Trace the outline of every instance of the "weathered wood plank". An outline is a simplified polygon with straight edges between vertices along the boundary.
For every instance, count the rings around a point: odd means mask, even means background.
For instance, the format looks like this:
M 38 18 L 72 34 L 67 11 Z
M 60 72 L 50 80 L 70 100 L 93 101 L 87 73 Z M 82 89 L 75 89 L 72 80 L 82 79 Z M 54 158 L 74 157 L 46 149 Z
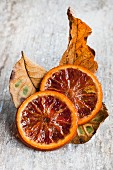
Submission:
M 0 170 L 54 170 L 62 169 L 69 170 L 77 169 L 76 170 L 113 170 L 113 122 L 112 124 L 113 117 L 112 113 L 113 109 L 113 103 L 112 99 L 113 93 L 113 64 L 112 60 L 113 50 L 112 43 L 113 45 L 113 24 L 112 20 L 113 12 L 113 0 L 97 0 L 93 1 L 87 0 L 76 1 L 62 0 L 54 1 L 46 0 L 38 1 L 34 0 L 14 1 L 15 0 L 5 1 L 0 0 L 0 5 L 0 53 Z M 25 51 L 26 55 L 47 69 L 57 65 L 60 58 L 66 48 L 68 40 L 68 22 L 66 12 L 68 6 L 71 6 L 75 11 L 77 17 L 79 17 L 87 23 L 93 29 L 93 33 L 88 40 L 89 45 L 96 50 L 96 58 L 99 64 L 98 76 L 103 86 L 104 96 L 104 100 L 109 110 L 110 115 L 107 119 L 104 124 L 102 124 L 97 133 L 92 140 L 85 144 L 77 146 L 70 144 L 58 150 L 50 152 L 39 152 L 28 148 L 18 141 L 15 135 L 16 132 L 14 123 L 16 110 L 11 99 L 8 88 L 9 77 L 13 66 L 20 56 L 20 51 Z

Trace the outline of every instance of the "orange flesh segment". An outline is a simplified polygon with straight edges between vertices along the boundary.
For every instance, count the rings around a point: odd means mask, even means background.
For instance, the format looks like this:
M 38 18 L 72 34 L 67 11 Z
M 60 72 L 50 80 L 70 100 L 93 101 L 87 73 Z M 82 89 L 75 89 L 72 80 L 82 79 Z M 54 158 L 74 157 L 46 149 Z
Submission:
M 75 107 L 78 112 L 79 119 L 78 124 L 83 124 L 87 122 L 94 117 L 97 112 L 98 114 L 98 112 L 102 105 L 102 91 L 101 86 L 96 77 L 90 71 L 79 66 L 76 66 L 68 65 L 66 66 L 61 66 L 54 68 L 48 72 L 42 81 L 41 85 L 40 90 L 52 90 L 57 91 L 64 94 L 72 101 L 75 106 Z

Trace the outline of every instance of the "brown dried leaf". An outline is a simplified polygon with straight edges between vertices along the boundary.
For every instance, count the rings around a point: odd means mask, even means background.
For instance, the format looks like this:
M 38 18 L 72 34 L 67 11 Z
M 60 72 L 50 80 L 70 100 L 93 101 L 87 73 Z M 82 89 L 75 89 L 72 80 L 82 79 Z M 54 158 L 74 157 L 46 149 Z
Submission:
M 41 66 L 37 65 L 36 64 L 31 62 L 26 56 L 25 57 L 22 51 L 22 56 L 20 60 L 16 63 L 13 69 L 10 77 L 9 88 L 14 103 L 16 108 L 18 108 L 23 101 L 28 97 L 34 93 L 36 92 L 36 90 L 39 86 L 39 84 L 41 80 L 46 72 Z
M 98 67 L 97 63 L 98 62 L 94 61 L 95 53 L 95 51 L 89 47 L 86 43 L 87 43 L 87 38 L 91 33 L 92 31 L 90 27 L 85 23 L 79 19 L 74 17 L 69 7 L 67 13 L 68 16 L 70 29 L 69 32 L 69 42 L 67 50 L 65 51 L 59 64 L 62 65 L 66 64 L 70 64 L 79 65 L 84 67 L 88 69 L 94 73 L 95 73 Z
M 100 125 L 108 116 L 108 114 L 106 106 L 105 107 L 104 103 L 101 109 L 98 113 L 90 122 L 83 125 L 78 126 L 77 133 L 76 137 L 72 140 L 72 143 L 77 144 L 82 144 L 88 142 L 96 132 Z

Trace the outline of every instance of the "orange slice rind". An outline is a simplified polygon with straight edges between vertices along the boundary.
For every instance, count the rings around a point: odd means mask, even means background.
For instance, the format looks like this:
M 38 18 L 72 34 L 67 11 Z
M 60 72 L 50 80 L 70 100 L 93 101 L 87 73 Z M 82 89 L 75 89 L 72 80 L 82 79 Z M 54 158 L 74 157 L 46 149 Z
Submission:
M 69 65 L 65 65 L 63 66 L 59 66 L 52 69 L 45 75 L 41 83 L 40 90 L 42 91 L 46 90 L 50 90 L 57 91 L 64 94 L 65 95 L 73 102 L 78 113 L 79 118 L 78 119 L 78 123 L 79 125 L 87 123 L 89 121 L 98 113 L 102 106 L 102 90 L 101 85 L 98 80 L 96 76 L 91 72 L 87 69 L 80 66 Z
M 53 91 L 46 91 L 42 92 L 38 92 L 34 94 L 25 100 L 19 108 L 17 112 L 16 119 L 17 127 L 20 138 L 27 146 L 40 150 L 53 150 L 59 148 L 64 145 L 70 142 L 76 134 L 77 130 L 77 123 L 78 119 L 77 112 L 72 102 L 64 95 L 60 93 Z

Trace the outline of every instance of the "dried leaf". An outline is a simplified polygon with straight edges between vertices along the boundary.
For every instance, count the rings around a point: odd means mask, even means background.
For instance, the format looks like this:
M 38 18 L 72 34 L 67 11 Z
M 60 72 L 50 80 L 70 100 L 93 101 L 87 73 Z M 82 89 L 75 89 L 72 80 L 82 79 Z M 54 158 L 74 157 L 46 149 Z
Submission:
M 31 62 L 33 61 L 31 61 L 25 56 L 23 52 L 22 51 L 22 55 L 24 60 L 25 67 L 28 75 L 32 83 L 36 89 L 39 87 L 40 82 L 44 75 L 45 75 L 46 71 L 43 67 L 42 67 L 37 64 Z
M 35 93 L 37 89 L 39 86 L 41 80 L 46 72 L 45 69 L 40 66 L 33 63 L 22 53 L 22 57 L 15 65 L 12 71 L 10 78 L 9 87 L 12 98 L 16 108 L 18 108 L 23 101 L 28 97 L 34 93 Z
M 67 50 L 65 51 L 59 64 L 62 65 L 66 64 L 70 64 L 79 65 L 84 67 L 88 69 L 94 73 L 95 73 L 98 67 L 97 63 L 98 62 L 94 61 L 95 53 L 95 51 L 89 47 L 86 43 L 87 43 L 87 38 L 91 33 L 92 31 L 90 27 L 85 23 L 79 19 L 74 17 L 71 10 L 70 11 L 70 7 L 67 12 L 68 17 L 69 21 L 70 30 L 69 31 L 69 42 Z
M 77 132 L 77 136 L 72 140 L 72 143 L 77 144 L 82 144 L 88 142 L 96 132 L 100 125 L 108 116 L 107 108 L 106 107 L 104 103 L 101 109 L 98 113 L 90 122 L 83 125 L 78 126 Z

